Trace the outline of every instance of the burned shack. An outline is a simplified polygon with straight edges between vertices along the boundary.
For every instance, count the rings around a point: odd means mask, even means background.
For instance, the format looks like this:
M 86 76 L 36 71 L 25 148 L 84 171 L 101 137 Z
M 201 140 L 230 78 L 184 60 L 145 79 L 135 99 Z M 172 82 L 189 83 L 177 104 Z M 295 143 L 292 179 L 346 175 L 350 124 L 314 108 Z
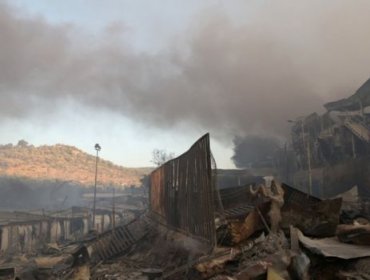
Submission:
M 10 254 L 19 253 L 23 253 L 30 252 L 37 249 L 42 243 L 48 241 L 50 238 L 50 229 L 51 225 L 49 219 L 43 216 L 20 212 L 0 212 L 0 232 L 1 236 L 0 243 L 0 250 L 1 254 L 12 253 Z
M 28 253 L 37 251 L 44 245 L 48 243 L 63 243 L 63 242 L 80 240 L 92 229 L 96 230 L 98 233 L 102 233 L 112 228 L 112 211 L 104 209 L 97 209 L 96 216 L 96 226 L 92 227 L 91 216 L 88 209 L 79 207 L 73 207 L 65 210 L 51 212 L 37 211 L 33 213 L 21 212 L 0 212 L 0 254 L 7 254 Z M 117 214 L 116 221 L 118 225 L 121 221 L 121 216 Z
M 54 243 L 58 242 L 76 240 L 80 239 L 88 232 L 90 227 L 89 222 L 89 217 L 86 212 L 76 212 L 76 209 L 67 209 L 67 210 L 56 212 L 40 214 L 36 214 L 23 212 L 0 212 L 0 232 L 1 236 L 0 243 L 0 252 L 3 254 L 30 253 L 38 250 L 47 243 Z

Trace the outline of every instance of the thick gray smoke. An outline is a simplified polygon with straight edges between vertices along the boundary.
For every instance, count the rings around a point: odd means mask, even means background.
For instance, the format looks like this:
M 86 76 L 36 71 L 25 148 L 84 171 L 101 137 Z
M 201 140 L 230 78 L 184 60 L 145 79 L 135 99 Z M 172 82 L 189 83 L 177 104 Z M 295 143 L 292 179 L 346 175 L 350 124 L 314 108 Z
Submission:
M 367 29 L 370 25 L 370 2 L 365 0 L 352 1 L 344 0 L 321 1 L 317 0 L 297 1 L 263 1 L 247 19 L 232 20 L 218 11 L 205 12 L 189 26 L 186 33 L 180 34 L 177 41 L 159 54 L 137 54 L 108 31 L 99 41 L 84 43 L 83 34 L 77 38 L 76 29 L 70 26 L 54 26 L 39 18 L 19 16 L 19 12 L 4 4 L 0 4 L 0 91 L 2 99 L 0 103 L 0 117 L 27 117 L 28 113 L 41 110 L 46 104 L 49 111 L 64 105 L 65 97 L 87 106 L 113 110 L 160 128 L 164 128 L 185 122 L 211 131 L 221 137 L 228 135 L 268 134 L 278 136 L 286 135 L 286 120 L 320 109 L 323 102 L 349 95 L 370 76 L 370 38 L 367 34 Z M 247 4 L 239 9 L 249 9 Z
M 234 142 L 234 155 L 232 159 L 236 167 L 240 168 L 253 167 L 272 167 L 274 163 L 273 158 L 277 151 L 280 146 L 278 139 L 270 137 L 255 136 L 251 135 L 252 136 L 240 137 L 235 137 Z

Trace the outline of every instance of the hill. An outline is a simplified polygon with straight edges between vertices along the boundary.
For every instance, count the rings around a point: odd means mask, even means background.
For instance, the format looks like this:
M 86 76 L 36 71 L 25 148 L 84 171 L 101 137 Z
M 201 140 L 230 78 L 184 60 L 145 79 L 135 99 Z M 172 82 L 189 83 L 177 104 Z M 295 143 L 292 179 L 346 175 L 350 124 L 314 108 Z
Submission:
M 90 186 L 94 185 L 95 173 L 95 156 L 86 153 L 74 147 L 60 144 L 49 146 L 43 146 L 35 147 L 22 140 L 16 145 L 9 144 L 5 145 L 0 145 L 0 176 L 21 177 L 40 180 L 51 180 L 55 179 L 65 181 L 71 181 L 76 182 L 85 186 Z M 151 171 L 151 168 L 127 168 L 116 165 L 109 161 L 100 158 L 98 168 L 98 186 L 110 186 L 108 185 L 121 186 L 140 185 L 140 179 Z

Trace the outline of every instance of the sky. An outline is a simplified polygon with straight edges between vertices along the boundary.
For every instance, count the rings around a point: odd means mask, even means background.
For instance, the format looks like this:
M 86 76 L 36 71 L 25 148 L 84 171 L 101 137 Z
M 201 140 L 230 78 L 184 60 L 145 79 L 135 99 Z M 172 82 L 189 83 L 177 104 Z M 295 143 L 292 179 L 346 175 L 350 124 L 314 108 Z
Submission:
M 211 133 L 211 147 L 219 168 L 233 168 L 233 137 L 259 134 L 273 136 L 286 141 L 289 127 L 286 121 L 316 111 L 321 112 L 323 103 L 351 95 L 370 75 L 370 37 L 366 36 L 370 21 L 367 12 L 370 7 L 370 2 L 363 0 L 354 1 L 338 0 L 225 1 L 217 0 L 190 1 L 170 0 L 108 0 L 104 1 L 96 0 L 0 0 L 0 92 L 2 99 L 0 106 L 0 143 L 4 144 L 24 139 L 34 145 L 62 143 L 75 146 L 93 155 L 95 142 L 102 146 L 101 157 L 127 167 L 150 166 L 153 149 L 161 149 L 180 155 L 207 131 Z

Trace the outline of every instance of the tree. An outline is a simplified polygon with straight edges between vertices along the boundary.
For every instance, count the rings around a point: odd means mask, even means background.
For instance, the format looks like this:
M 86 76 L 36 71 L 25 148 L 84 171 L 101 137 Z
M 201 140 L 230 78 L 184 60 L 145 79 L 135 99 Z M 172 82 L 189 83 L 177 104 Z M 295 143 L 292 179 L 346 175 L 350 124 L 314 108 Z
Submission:
M 17 145 L 21 147 L 27 147 L 28 146 L 28 142 L 22 139 L 23 140 L 19 140 Z
M 159 166 L 170 160 L 174 158 L 174 153 L 168 153 L 164 150 L 154 149 L 152 152 L 152 158 L 151 162 L 152 162 L 157 166 Z

